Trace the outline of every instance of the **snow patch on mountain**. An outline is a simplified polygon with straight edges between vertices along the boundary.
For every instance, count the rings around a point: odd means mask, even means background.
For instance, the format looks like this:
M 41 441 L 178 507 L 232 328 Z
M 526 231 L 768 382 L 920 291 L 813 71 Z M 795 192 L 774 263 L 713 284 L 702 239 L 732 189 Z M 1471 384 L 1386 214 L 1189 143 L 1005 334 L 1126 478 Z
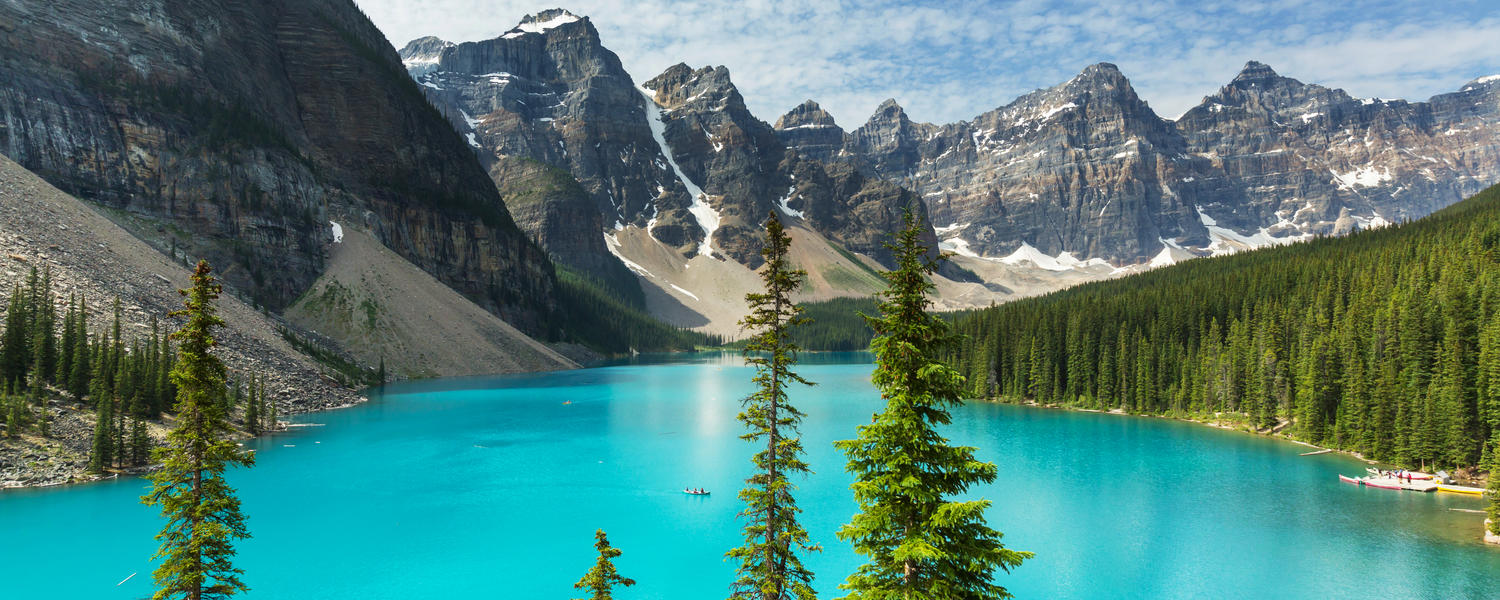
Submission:
M 1267 228 L 1262 227 L 1253 235 L 1244 235 L 1225 227 L 1219 226 L 1215 220 L 1201 210 L 1195 207 L 1200 221 L 1209 232 L 1211 242 L 1207 249 L 1215 256 L 1232 254 L 1240 251 L 1264 247 L 1290 244 L 1312 238 L 1310 234 L 1302 234 L 1277 237 L 1271 234 Z
M 644 97 L 646 106 L 648 123 L 653 137 L 674 173 L 688 191 L 692 200 L 689 210 L 704 231 L 704 239 L 699 248 L 699 253 L 706 256 L 712 256 L 712 237 L 720 222 L 719 213 L 711 206 L 706 203 L 707 195 L 686 176 L 677 163 L 665 138 L 665 126 L 661 116 L 661 110 L 654 100 L 655 92 L 643 86 L 638 89 Z
M 789 187 L 785 195 L 778 199 L 777 206 L 783 213 L 789 217 L 793 217 L 801 219 L 805 218 L 804 212 L 789 207 L 788 202 L 795 192 L 796 188 L 795 187 Z
M 514 39 L 529 34 L 539 34 L 565 24 L 580 21 L 579 17 L 563 10 L 560 13 L 544 21 L 531 21 L 522 23 L 500 37 L 506 39 Z
M 649 270 L 637 263 L 625 257 L 620 251 L 620 243 L 616 234 L 607 233 L 603 233 L 607 249 L 629 269 L 634 272 L 643 276 L 651 278 L 656 278 Z
M 1049 256 L 1027 243 L 1023 241 L 1021 246 L 1011 254 L 997 260 L 1005 264 L 1017 266 L 1024 262 L 1029 262 L 1042 269 L 1050 271 L 1064 271 L 1072 269 L 1078 262 L 1073 260 L 1071 265 L 1062 263 L 1058 257 Z
M 1394 178 L 1386 167 L 1377 171 L 1373 165 L 1366 165 L 1355 170 L 1344 173 L 1340 173 L 1330 170 L 1340 188 L 1351 191 L 1356 187 L 1375 187 Z

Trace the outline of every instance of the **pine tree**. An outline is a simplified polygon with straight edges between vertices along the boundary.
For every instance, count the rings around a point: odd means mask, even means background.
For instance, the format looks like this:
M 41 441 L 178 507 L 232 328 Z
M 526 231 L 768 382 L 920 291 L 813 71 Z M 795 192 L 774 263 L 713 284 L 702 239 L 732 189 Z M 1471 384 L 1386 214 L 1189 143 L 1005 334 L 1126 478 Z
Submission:
M 277 406 L 274 400 L 267 400 L 262 411 L 266 418 L 266 425 L 262 428 L 266 431 L 276 431 L 279 427 L 279 423 L 277 419 Z
M 13 383 L 22 380 L 30 363 L 30 338 L 28 326 L 30 322 L 26 294 L 20 286 L 16 284 L 13 288 L 6 310 L 4 332 L 0 336 L 0 382 Z
M 223 408 L 226 369 L 214 352 L 214 329 L 224 325 L 213 303 L 222 293 L 206 261 L 200 261 L 192 278 L 192 289 L 180 291 L 186 296 L 185 309 L 172 314 L 187 316 L 187 323 L 172 336 L 180 341 L 179 357 L 170 375 L 177 388 L 176 425 L 168 434 L 166 446 L 153 452 L 161 468 L 148 476 L 154 488 L 141 499 L 143 503 L 160 507 L 167 522 L 157 538 L 162 544 L 154 557 L 163 561 L 153 574 L 157 587 L 153 600 L 223 598 L 248 589 L 239 579 L 243 571 L 232 566 L 233 540 L 249 538 L 238 499 L 223 476 L 229 466 L 253 466 L 253 456 L 239 450 L 229 437 L 233 432 Z
M 258 394 L 254 375 L 252 373 L 249 386 L 249 396 L 248 400 L 245 404 L 245 410 L 243 418 L 246 431 L 253 436 L 261 434 L 261 420 L 260 407 L 261 403 Z
M 880 316 L 867 319 L 876 333 L 871 347 L 877 358 L 872 380 L 888 404 L 871 424 L 858 427 L 858 438 L 835 443 L 849 458 L 848 470 L 857 477 L 852 489 L 861 511 L 837 533 L 868 560 L 841 587 L 854 599 L 942 598 L 956 600 L 1008 598 L 1007 589 L 992 582 L 997 568 L 1007 572 L 1033 555 L 1004 548 L 1001 533 L 986 526 L 983 514 L 989 501 L 951 501 L 975 484 L 995 481 L 997 466 L 975 460 L 973 447 L 952 446 L 935 429 L 952 421 L 947 408 L 959 402 L 964 378 L 935 357 L 957 341 L 947 322 L 928 313 L 933 285 L 928 278 L 936 266 L 926 258 L 916 219 L 908 212 L 893 249 L 898 267 L 885 275 L 889 288 L 881 294 Z
M 76 298 L 70 294 L 67 309 L 64 315 L 62 327 L 62 335 L 58 345 L 58 361 L 52 376 L 54 382 L 58 383 L 60 387 L 66 387 L 71 369 L 71 362 L 72 356 L 71 349 L 74 342 L 76 315 Z
M 90 389 L 93 369 L 87 325 L 87 307 L 85 299 L 79 298 L 78 309 L 75 318 L 75 331 L 72 348 L 67 350 L 71 355 L 70 365 L 71 371 L 68 375 L 67 382 L 67 388 L 74 398 L 83 399 Z
M 615 585 L 619 585 L 627 587 L 635 584 L 634 580 L 622 577 L 618 573 L 612 561 L 622 554 L 621 550 L 611 547 L 603 529 L 598 529 L 595 535 L 596 539 L 595 548 L 600 553 L 595 564 L 574 586 L 575 589 L 588 590 L 589 594 L 587 600 L 610 600 L 612 596 L 612 590 Z
M 132 419 L 132 425 L 130 439 L 130 466 L 137 467 L 144 466 L 149 462 L 150 450 L 150 440 L 144 422 L 139 419 Z
M 755 470 L 738 496 L 747 506 L 739 515 L 746 521 L 744 529 L 745 544 L 725 554 L 739 562 L 732 598 L 812 600 L 816 595 L 810 584 L 814 574 L 803 566 L 797 552 L 819 551 L 819 547 L 809 543 L 808 534 L 796 517 L 801 510 L 796 506 L 789 476 L 809 473 L 797 429 L 804 414 L 787 402 L 786 387 L 792 383 L 811 384 L 791 370 L 799 349 L 790 338 L 789 329 L 807 321 L 789 297 L 805 279 L 805 272 L 791 268 L 788 255 L 791 240 L 773 213 L 766 222 L 766 239 L 761 253 L 766 263 L 760 273 L 766 291 L 745 295 L 751 312 L 741 322 L 741 326 L 754 332 L 745 348 L 746 361 L 755 367 L 757 390 L 744 400 L 744 409 L 738 417 L 749 430 L 741 439 L 767 445 L 752 458 Z
M 115 455 L 113 442 L 115 438 L 113 427 L 114 421 L 113 406 L 108 395 L 96 402 L 96 421 L 94 427 L 92 449 L 88 470 L 95 473 L 102 473 L 113 464 Z
M 1487 509 L 1487 515 L 1490 522 L 1490 531 L 1496 535 L 1500 535 L 1500 430 L 1496 430 L 1491 443 L 1491 447 L 1489 470 L 1488 489 L 1489 505 Z

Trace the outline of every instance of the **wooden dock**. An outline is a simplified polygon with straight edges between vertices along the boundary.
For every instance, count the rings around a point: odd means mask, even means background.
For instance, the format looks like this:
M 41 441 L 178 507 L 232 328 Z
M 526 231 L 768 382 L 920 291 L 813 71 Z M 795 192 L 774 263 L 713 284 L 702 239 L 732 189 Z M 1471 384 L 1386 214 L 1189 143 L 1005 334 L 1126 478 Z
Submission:
M 1409 481 L 1404 478 L 1384 477 L 1366 477 L 1361 480 L 1368 486 L 1387 489 L 1393 489 L 1423 492 L 1432 492 L 1437 490 L 1440 485 L 1430 480 L 1413 480 Z

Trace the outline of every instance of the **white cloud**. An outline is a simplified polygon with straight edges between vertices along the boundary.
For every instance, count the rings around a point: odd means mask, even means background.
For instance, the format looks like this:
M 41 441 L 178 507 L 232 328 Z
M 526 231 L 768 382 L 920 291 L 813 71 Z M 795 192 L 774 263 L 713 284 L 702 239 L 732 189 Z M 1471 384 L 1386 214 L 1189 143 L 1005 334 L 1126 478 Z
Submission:
M 1265 61 L 1284 75 L 1348 90 L 1352 95 L 1420 99 L 1456 89 L 1473 77 L 1500 72 L 1500 54 L 1493 52 L 1493 40 L 1500 39 L 1500 19 L 1488 15 L 1480 2 L 1446 3 L 1442 6 L 1303 2 L 1294 0 L 1091 4 L 1061 0 L 925 3 L 758 0 L 743 1 L 583 0 L 565 6 L 576 13 L 590 16 L 607 47 L 616 52 L 638 83 L 681 61 L 693 67 L 727 65 L 752 111 L 767 122 L 809 97 L 821 103 L 847 130 L 859 126 L 887 96 L 899 99 L 913 119 L 934 122 L 963 120 L 1006 103 L 1025 92 L 1065 81 L 1092 62 L 1114 62 L 1161 115 L 1174 118 L 1229 81 L 1247 60 Z M 416 36 L 431 34 L 453 41 L 488 39 L 512 28 L 522 16 L 547 7 L 513 0 L 359 0 L 359 4 L 398 47 Z

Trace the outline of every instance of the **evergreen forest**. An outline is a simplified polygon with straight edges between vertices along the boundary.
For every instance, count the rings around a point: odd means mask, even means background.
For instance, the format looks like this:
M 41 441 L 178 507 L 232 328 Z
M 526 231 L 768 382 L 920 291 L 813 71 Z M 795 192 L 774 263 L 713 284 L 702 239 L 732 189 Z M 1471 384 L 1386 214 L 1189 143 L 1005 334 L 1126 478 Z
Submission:
M 1500 187 L 1493 187 L 1429 217 L 1401 225 L 1240 254 L 1192 261 L 1113 281 L 1100 282 L 956 316 L 956 326 L 967 338 L 952 358 L 966 375 L 970 395 L 1044 404 L 1231 422 L 1262 432 L 1278 432 L 1316 445 L 1356 452 L 1370 459 L 1422 468 L 1472 467 L 1492 459 L 1500 426 Z

